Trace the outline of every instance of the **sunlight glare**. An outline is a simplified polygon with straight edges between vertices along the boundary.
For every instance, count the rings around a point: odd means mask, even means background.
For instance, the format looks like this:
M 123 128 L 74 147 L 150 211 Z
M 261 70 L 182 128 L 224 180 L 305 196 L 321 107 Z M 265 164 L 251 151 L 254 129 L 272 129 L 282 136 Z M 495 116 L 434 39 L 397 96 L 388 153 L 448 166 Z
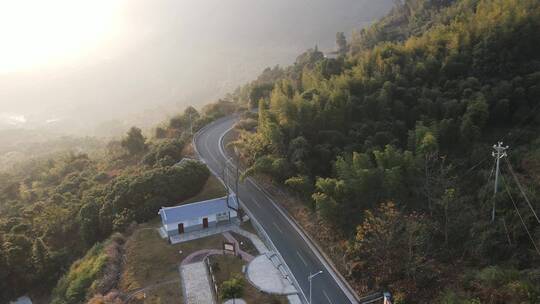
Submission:
M 118 28 L 118 20 L 120 8 L 122 1 L 112 0 L 51 0 L 47 1 L 39 0 L 0 0 L 0 73 L 32 69 L 61 64 L 69 64 L 81 59 L 93 50 L 111 41 Z

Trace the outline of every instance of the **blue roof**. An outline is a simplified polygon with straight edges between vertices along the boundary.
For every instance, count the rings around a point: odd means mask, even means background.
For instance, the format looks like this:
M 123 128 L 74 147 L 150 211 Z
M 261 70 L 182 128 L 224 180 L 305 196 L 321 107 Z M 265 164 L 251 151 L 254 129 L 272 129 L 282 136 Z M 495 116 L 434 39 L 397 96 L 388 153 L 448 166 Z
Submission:
M 230 208 L 238 209 L 238 204 L 236 198 L 233 194 L 228 197 L 228 206 L 227 203 L 227 197 L 218 198 L 210 200 L 192 203 L 173 207 L 162 207 L 158 213 L 164 218 L 165 224 L 175 223 L 219 213 L 231 211 Z

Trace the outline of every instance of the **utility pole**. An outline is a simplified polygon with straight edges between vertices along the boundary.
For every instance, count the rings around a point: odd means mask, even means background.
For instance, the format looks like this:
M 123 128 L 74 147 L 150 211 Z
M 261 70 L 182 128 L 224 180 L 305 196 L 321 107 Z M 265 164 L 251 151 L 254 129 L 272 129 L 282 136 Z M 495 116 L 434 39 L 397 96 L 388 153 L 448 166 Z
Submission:
M 237 199 L 239 195 L 238 190 L 239 192 L 238 186 L 239 188 L 239 168 L 240 162 L 238 154 L 237 157 L 237 161 L 235 166 L 236 168 L 236 178 L 235 187 L 236 193 Z
M 499 167 L 500 159 L 507 156 L 506 150 L 510 147 L 508 146 L 503 147 L 503 142 L 498 142 L 498 144 L 493 146 L 494 151 L 492 152 L 492 156 L 496 158 L 496 168 L 495 177 L 494 192 L 493 197 L 492 218 L 492 222 L 494 222 L 495 218 L 495 197 L 497 193 L 498 189 L 498 185 Z
M 221 174 L 222 180 L 227 192 L 226 195 L 226 203 L 229 208 L 229 190 L 227 180 L 227 174 L 226 169 L 227 171 L 226 163 L 222 163 Z
M 309 304 L 313 303 L 312 302 L 312 282 L 313 278 L 317 276 L 318 275 L 323 273 L 323 271 L 319 271 L 319 272 L 312 274 L 311 273 L 308 277 L 309 285 Z
M 190 122 L 190 131 L 192 137 L 193 135 L 193 129 L 192 118 L 192 114 L 190 110 L 189 114 Z

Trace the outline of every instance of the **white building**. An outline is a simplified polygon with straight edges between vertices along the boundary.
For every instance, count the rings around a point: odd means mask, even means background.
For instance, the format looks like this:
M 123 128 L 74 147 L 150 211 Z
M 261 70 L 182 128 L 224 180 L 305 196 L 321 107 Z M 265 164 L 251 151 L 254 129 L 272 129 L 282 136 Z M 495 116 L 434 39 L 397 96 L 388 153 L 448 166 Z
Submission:
M 235 195 L 230 195 L 225 197 L 172 207 L 162 207 L 158 213 L 161 217 L 162 221 L 162 225 L 161 230 L 170 238 L 176 235 L 217 226 L 221 224 L 229 224 L 231 220 L 237 217 L 238 203 Z

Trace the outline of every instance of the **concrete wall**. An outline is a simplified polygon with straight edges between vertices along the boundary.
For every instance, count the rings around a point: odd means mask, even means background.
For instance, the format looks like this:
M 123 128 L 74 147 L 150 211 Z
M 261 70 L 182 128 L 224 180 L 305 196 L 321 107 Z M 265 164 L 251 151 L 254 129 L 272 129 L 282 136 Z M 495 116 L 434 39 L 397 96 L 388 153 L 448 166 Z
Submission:
M 202 221 L 201 219 L 201 223 L 196 225 L 186 226 L 184 224 L 184 233 L 192 232 L 193 231 L 201 230 L 205 229 L 203 227 Z M 214 221 L 209 221 L 208 224 L 208 228 L 211 228 L 216 226 L 218 222 Z M 171 236 L 177 235 L 179 234 L 177 229 L 170 231 L 168 231 L 168 235 Z
M 202 223 L 198 225 L 194 225 L 187 227 L 185 227 L 184 230 L 186 232 L 190 232 L 199 230 L 203 230 L 204 229 Z M 208 223 L 208 227 L 211 228 L 216 226 L 217 224 L 217 222 L 215 221 L 209 221 Z
M 200 230 L 204 229 L 203 226 L 203 217 L 184 221 L 184 233 Z M 217 219 L 217 214 L 212 214 L 214 215 L 209 215 L 205 218 L 208 218 L 208 227 L 210 228 L 216 226 L 218 222 Z M 180 222 L 173 224 L 168 224 L 175 229 L 167 232 L 169 236 L 179 235 L 177 227 Z M 237 217 L 237 213 L 232 210 L 229 213 L 231 219 Z

